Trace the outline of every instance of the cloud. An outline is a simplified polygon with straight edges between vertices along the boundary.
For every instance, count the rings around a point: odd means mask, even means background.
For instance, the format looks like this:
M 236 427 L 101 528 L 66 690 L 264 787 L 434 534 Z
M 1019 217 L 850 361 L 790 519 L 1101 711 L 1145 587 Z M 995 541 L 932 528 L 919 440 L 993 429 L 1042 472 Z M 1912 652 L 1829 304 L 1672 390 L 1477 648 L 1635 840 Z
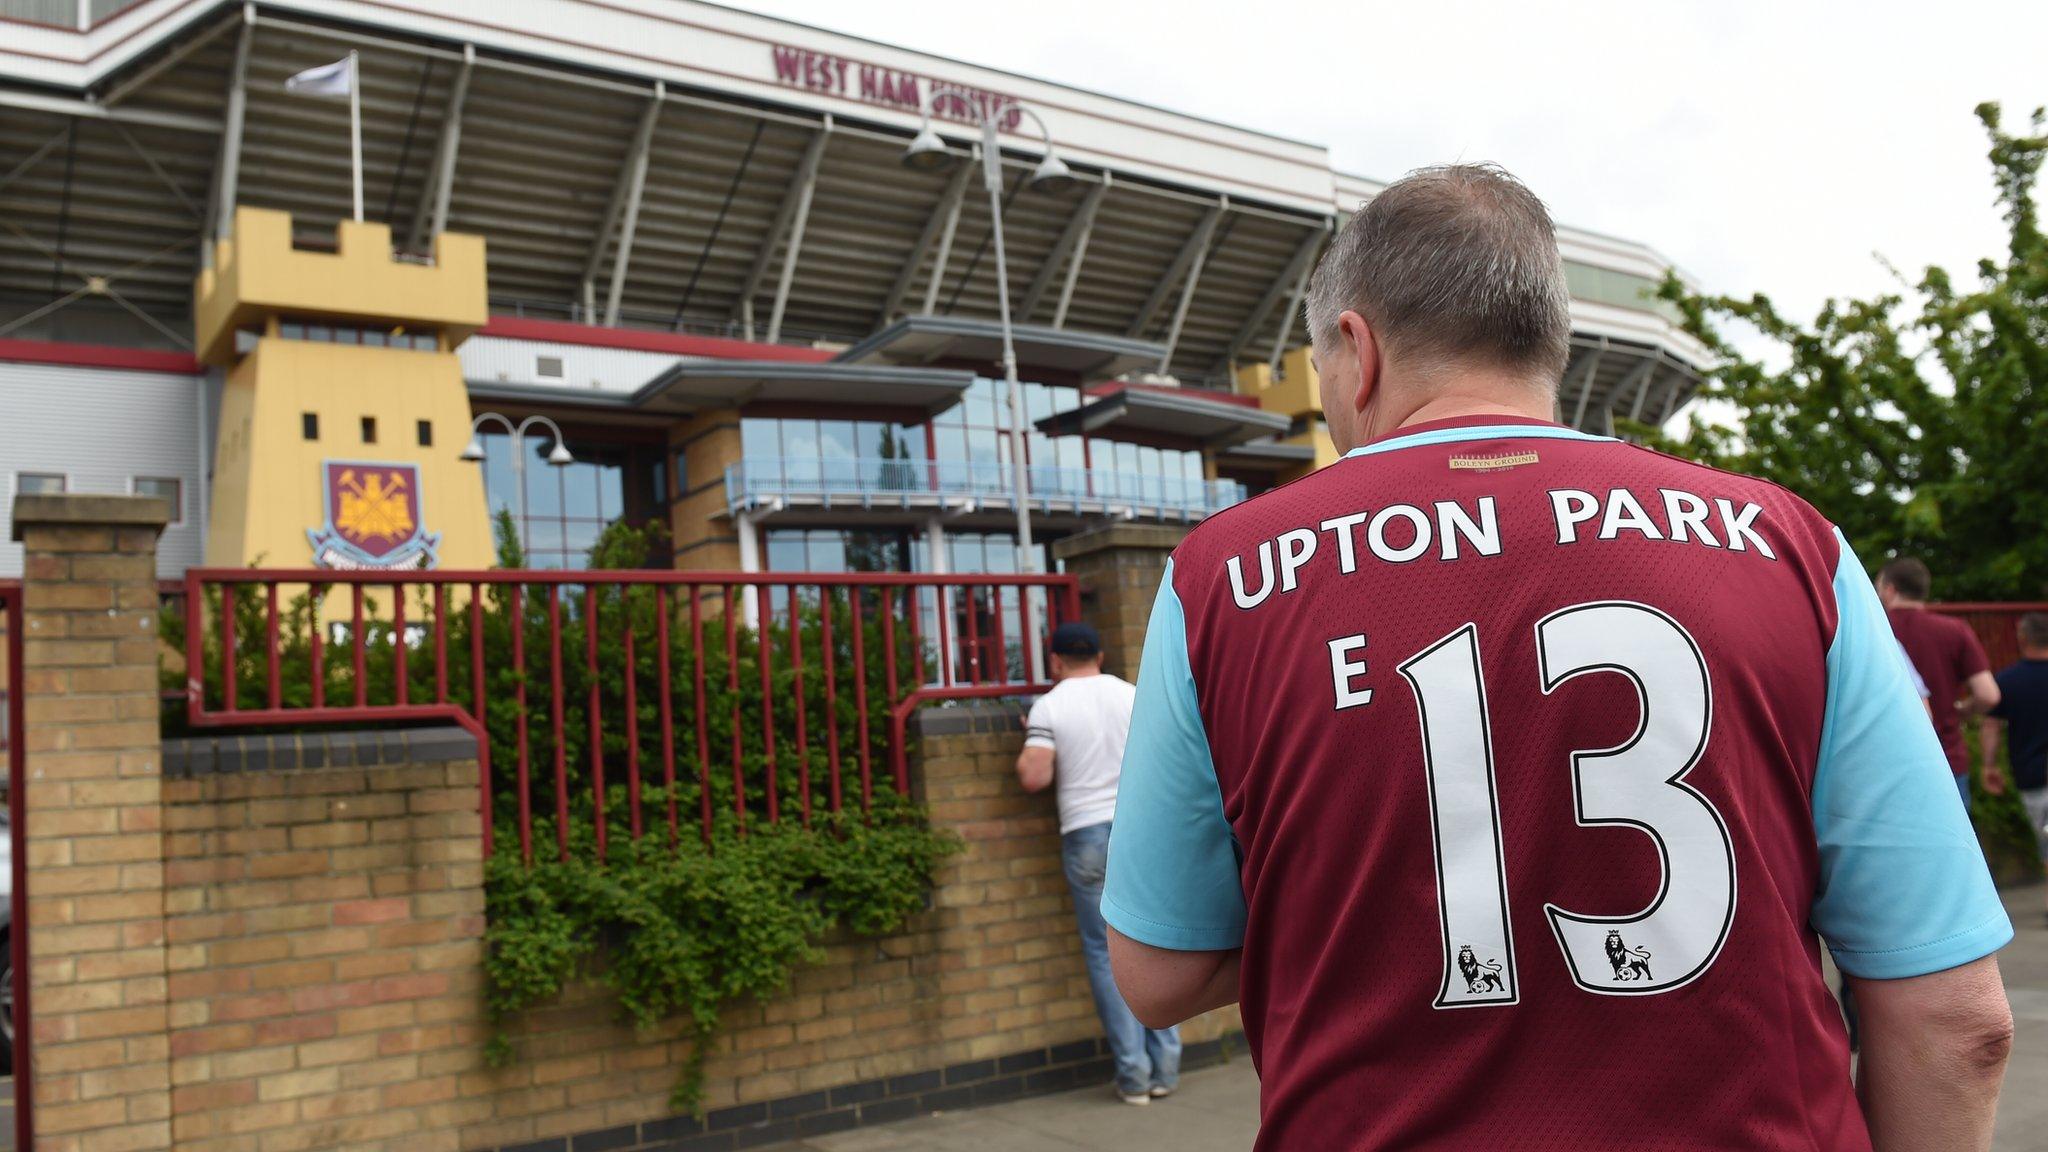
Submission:
M 1340 5 L 1284 0 L 1249 5 L 1041 0 L 1030 5 L 938 8 L 915 0 L 747 0 L 756 11 L 1328 145 L 1339 168 L 1388 179 L 1416 166 L 1458 159 L 1494 159 L 1518 173 L 1549 201 L 1561 221 L 1651 244 L 1719 293 L 1767 292 L 1796 315 L 1812 313 L 1826 296 L 1885 292 L 1893 282 L 1871 253 L 1881 252 L 1911 277 L 1931 261 L 1963 272 L 2001 242 L 1974 104 L 2000 98 L 2017 117 L 2044 99 L 2038 45 L 2048 41 L 2048 5 L 1964 0 L 1933 9 L 1896 0 L 1857 5 L 1597 2 L 1560 6 L 1485 0 L 1417 5 Z

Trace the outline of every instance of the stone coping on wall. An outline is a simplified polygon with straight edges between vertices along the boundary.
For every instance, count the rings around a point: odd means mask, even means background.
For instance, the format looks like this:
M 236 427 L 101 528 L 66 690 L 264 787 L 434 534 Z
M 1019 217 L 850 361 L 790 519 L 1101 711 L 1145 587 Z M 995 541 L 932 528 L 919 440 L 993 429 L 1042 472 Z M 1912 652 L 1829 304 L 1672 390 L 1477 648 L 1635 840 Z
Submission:
M 477 758 L 477 741 L 468 731 L 455 725 L 423 728 L 273 733 L 229 733 L 167 738 L 163 741 L 163 765 L 166 776 L 193 776 L 214 773 L 251 772 L 472 761 Z
M 925 707 L 915 714 L 916 731 L 921 736 L 981 734 L 1015 734 L 1021 732 L 1027 697 L 961 701 Z
M 1013 1054 L 714 1110 L 701 1117 L 679 1116 L 500 1147 L 493 1152 L 583 1152 L 602 1149 L 617 1152 L 727 1152 L 795 1141 L 858 1127 L 900 1121 L 927 1114 L 960 1110 L 1094 1086 L 1107 1093 L 1115 1070 L 1105 1041 L 1088 1039 Z M 1232 1032 L 1216 1039 L 1187 1044 L 1182 1052 L 1184 1072 L 1242 1057 L 1248 1050 L 1242 1032 Z

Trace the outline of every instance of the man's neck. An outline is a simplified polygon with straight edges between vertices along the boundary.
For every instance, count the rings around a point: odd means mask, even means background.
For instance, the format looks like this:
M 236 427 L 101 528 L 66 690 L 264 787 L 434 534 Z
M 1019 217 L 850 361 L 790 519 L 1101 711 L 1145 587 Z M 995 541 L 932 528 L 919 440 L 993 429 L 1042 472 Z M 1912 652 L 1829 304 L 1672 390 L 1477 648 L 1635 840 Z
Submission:
M 1547 392 L 1519 383 L 1484 379 L 1467 383 L 1431 384 L 1426 398 L 1417 403 L 1387 412 L 1382 419 L 1373 420 L 1368 436 L 1361 438 L 1361 443 L 1389 435 L 1403 428 L 1441 420 L 1480 416 L 1493 416 L 1548 421 L 1553 418 L 1553 399 Z
M 1924 610 L 1927 605 L 1927 601 L 1907 599 L 1903 597 L 1895 597 L 1888 607 L 1903 610 Z
M 2048 662 L 2048 648 L 2022 648 L 2021 654 L 2023 660 L 2038 662 Z

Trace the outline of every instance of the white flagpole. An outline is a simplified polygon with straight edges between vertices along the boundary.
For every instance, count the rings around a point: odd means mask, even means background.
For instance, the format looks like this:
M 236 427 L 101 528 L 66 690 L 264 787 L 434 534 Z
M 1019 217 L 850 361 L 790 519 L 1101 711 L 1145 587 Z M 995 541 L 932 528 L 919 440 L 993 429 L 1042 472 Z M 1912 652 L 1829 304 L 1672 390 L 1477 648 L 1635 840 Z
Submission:
M 360 114 L 360 79 L 358 53 L 352 50 L 349 55 L 349 80 L 353 202 L 354 220 L 359 223 L 364 220 Z

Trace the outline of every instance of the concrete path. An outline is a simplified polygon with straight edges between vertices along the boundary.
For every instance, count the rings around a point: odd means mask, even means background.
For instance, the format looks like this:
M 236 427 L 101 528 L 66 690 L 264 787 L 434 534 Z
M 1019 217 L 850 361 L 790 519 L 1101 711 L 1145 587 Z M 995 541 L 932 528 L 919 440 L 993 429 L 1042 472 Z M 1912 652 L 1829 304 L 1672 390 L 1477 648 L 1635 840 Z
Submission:
M 974 1111 L 935 1114 L 895 1124 L 829 1135 L 782 1147 L 779 1152 L 1145 1152 L 1246 1152 L 1257 1132 L 1257 1080 L 1248 1058 L 1190 1073 L 1175 1096 L 1140 1108 L 1115 1102 L 1108 1086 L 1025 1100 Z M 2008 890 L 2006 900 L 2018 937 L 2000 956 L 2017 1027 L 2016 1050 L 2007 1076 L 1994 1152 L 2048 1152 L 2048 925 L 2043 916 L 2043 886 Z

